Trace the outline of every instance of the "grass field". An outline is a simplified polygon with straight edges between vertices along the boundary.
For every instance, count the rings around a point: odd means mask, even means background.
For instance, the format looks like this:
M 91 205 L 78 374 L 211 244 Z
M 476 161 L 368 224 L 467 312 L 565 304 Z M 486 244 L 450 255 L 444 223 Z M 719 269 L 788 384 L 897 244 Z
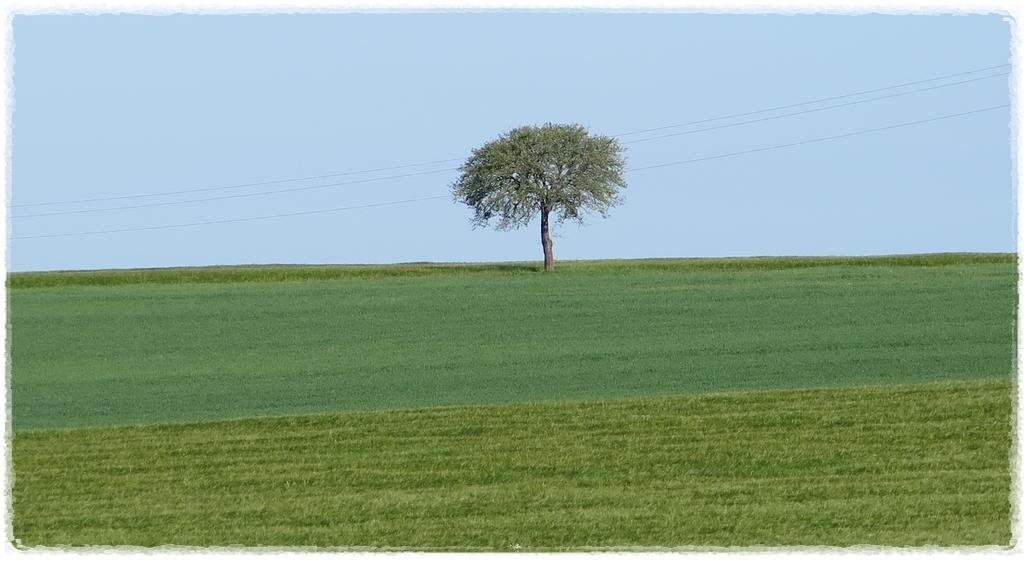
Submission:
M 331 280 L 464 275 L 516 275 L 543 271 L 543 265 L 527 262 L 504 262 L 467 264 L 417 263 L 385 265 L 315 265 L 311 266 L 279 265 L 259 265 L 37 272 L 22 272 L 9 274 L 8 287 L 13 289 L 70 286 L 99 286 L 145 284 L 221 283 Z M 763 271 L 828 266 L 906 266 L 933 267 L 955 265 L 998 264 L 1016 264 L 1016 256 L 1009 254 L 978 254 L 951 253 L 935 254 L 846 257 L 804 257 L 704 258 L 667 258 L 624 260 L 564 261 L 558 263 L 558 271 L 581 272 L 614 272 L 655 271 L 686 272 L 709 271 Z
M 828 265 L 762 270 L 764 262 L 702 263 L 695 269 L 665 261 L 567 266 L 553 275 L 496 273 L 488 268 L 422 276 L 353 278 L 306 281 L 69 286 L 9 290 L 14 429 L 196 421 L 271 414 L 294 414 L 565 399 L 595 399 L 714 391 L 822 387 L 1007 376 L 1013 369 L 1016 264 L 1004 255 L 968 262 L 963 257 L 938 267 L 882 258 L 872 265 Z
M 726 395 L 432 409 L 319 416 L 267 418 L 201 424 L 18 433 L 14 440 L 14 534 L 25 544 L 76 544 L 303 545 L 474 550 L 539 550 L 696 545 L 905 545 L 1006 544 L 1010 539 L 1008 462 L 1011 424 L 1011 383 L 1008 379 L 835 390 L 755 392 Z
M 288 545 L 475 550 L 547 550 L 626 547 L 777 545 L 1006 545 L 1010 539 L 1010 450 L 1015 367 L 1016 257 L 1004 255 L 945 255 L 904 257 L 568 262 L 550 276 L 528 264 L 217 268 L 12 275 L 9 280 L 14 536 L 23 545 L 87 544 Z

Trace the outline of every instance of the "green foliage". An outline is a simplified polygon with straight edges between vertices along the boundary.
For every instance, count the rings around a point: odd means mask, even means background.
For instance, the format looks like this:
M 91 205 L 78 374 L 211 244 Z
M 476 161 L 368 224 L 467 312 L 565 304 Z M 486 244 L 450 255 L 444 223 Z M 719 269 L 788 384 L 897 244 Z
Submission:
M 204 420 L 270 414 L 307 413 L 566 399 L 586 399 L 750 389 L 817 387 L 1007 376 L 1013 374 L 1017 275 L 1013 256 L 924 256 L 920 257 L 598 262 L 572 264 L 559 276 L 523 275 L 512 269 L 413 266 L 416 276 L 390 277 L 393 268 L 343 269 L 339 279 L 267 283 L 176 283 L 174 272 L 163 272 L 172 283 L 20 289 L 9 291 L 11 408 L 14 430 Z M 230 275 L 238 270 L 186 270 L 181 277 Z M 291 275 L 292 268 L 266 269 L 268 275 Z
M 539 213 L 551 212 L 559 222 L 566 220 L 582 221 L 585 211 L 595 211 L 605 216 L 609 209 L 620 202 L 618 190 L 627 186 L 622 176 L 625 165 L 618 142 L 614 138 L 590 135 L 584 127 L 577 125 L 557 125 L 548 123 L 540 127 L 520 127 L 475 150 L 460 170 L 461 175 L 452 188 L 457 200 L 473 208 L 475 224 L 485 225 L 495 218 L 497 228 L 504 230 L 525 226 Z
M 14 536 L 23 545 L 133 544 L 321 546 L 431 550 L 533 551 L 696 546 L 792 545 L 1007 545 L 1010 540 L 1010 459 L 1013 383 L 1004 379 L 833 390 L 785 391 L 611 401 L 451 408 L 303 417 L 262 418 L 204 424 L 16 433 L 12 441 Z

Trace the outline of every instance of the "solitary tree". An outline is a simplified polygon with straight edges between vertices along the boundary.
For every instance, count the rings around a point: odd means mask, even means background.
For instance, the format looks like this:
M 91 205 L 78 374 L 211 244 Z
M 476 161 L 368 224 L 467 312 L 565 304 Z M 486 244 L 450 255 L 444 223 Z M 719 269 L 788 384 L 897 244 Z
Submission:
M 525 226 L 539 213 L 545 271 L 554 270 L 552 245 L 549 229 L 552 213 L 559 224 L 570 218 L 582 224 L 584 211 L 595 211 L 606 217 L 610 208 L 621 202 L 618 191 L 626 186 L 623 178 L 624 162 L 622 150 L 616 140 L 609 137 L 590 135 L 584 127 L 577 125 L 548 124 L 538 127 L 529 126 L 517 128 L 473 151 L 467 162 L 460 167 L 461 175 L 452 187 L 455 199 L 473 208 L 475 226 L 485 226 L 494 218 L 499 231 Z

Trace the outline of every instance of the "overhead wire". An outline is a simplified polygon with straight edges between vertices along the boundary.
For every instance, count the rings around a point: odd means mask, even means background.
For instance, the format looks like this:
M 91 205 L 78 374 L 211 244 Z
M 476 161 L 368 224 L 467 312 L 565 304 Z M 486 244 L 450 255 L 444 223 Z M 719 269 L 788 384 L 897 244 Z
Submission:
M 462 158 L 437 160 L 408 164 L 351 171 L 309 176 L 221 186 L 170 191 L 102 197 L 83 199 L 9 205 L 13 207 L 46 206 L 53 205 L 70 204 L 162 196 L 211 191 L 233 189 L 259 186 L 344 176 L 407 168 L 458 161 L 462 161 Z
M 122 206 L 116 207 L 74 210 L 13 216 L 9 218 L 25 218 L 76 214 L 157 207 L 169 206 L 221 200 L 245 198 L 284 193 L 324 189 L 335 187 L 376 182 L 438 173 L 458 170 L 458 168 L 446 168 L 398 175 L 386 176 L 343 182 L 339 182 L 294 188 L 264 191 L 259 192 L 176 201 Z
M 117 233 L 168 229 L 217 224 L 223 224 L 298 216 L 329 213 L 350 210 L 397 205 L 451 197 L 449 194 L 419 198 L 342 207 L 258 216 L 178 224 L 105 230 L 82 232 L 16 237 L 11 239 L 42 238 L 50 238 L 83 235 Z
M 747 116 L 779 110 L 786 109 L 852 97 L 889 90 L 982 72 L 1011 66 L 1007 63 L 949 74 L 941 76 L 923 79 L 876 88 L 789 104 L 770 107 L 741 113 L 737 113 L 651 128 L 630 131 L 613 134 L 612 137 L 618 137 L 686 126 L 727 119 Z
M 82 209 L 15 215 L 9 218 L 15 219 L 70 215 L 156 207 L 172 206 L 222 200 L 245 198 L 322 189 L 438 173 L 459 170 L 455 167 L 358 180 L 250 193 L 165 202 L 150 203 L 100 208 Z M 673 137 L 700 133 L 817 112 L 913 94 L 1007 75 L 1009 73 L 999 73 L 946 84 L 891 94 L 796 112 L 704 128 L 626 141 L 622 144 L 632 144 Z
M 627 171 L 637 171 L 681 165 L 761 152 L 845 138 L 910 126 L 970 115 L 1009 107 L 1009 103 L 962 112 L 880 127 L 867 129 L 841 134 L 815 138 L 794 142 L 710 156 L 632 168 Z
M 317 175 L 199 188 L 147 193 L 18 204 L 11 204 L 11 208 L 63 205 L 155 197 L 243 188 L 362 174 L 461 161 L 465 158 L 449 158 L 415 163 Z M 637 134 L 669 129 L 758 114 L 884 91 L 988 71 L 1009 66 L 1005 63 L 975 69 L 860 91 L 760 109 L 651 128 L 634 130 L 610 135 L 615 138 Z M 979 78 L 866 100 L 767 118 L 736 124 L 723 125 L 715 128 L 724 128 L 839 107 L 923 91 L 958 85 L 1004 75 L 1004 73 Z M 10 218 L 20 218 L 34 216 L 48 216 L 62 214 L 73 214 L 74 211 L 14 216 Z M 624 144 L 664 138 L 660 136 L 629 141 Z M 665 136 L 691 135 L 689 131 Z M 92 210 L 82 210 L 79 212 L 95 212 Z M 708 128 L 693 132 L 716 129 Z M 182 204 L 176 202 L 167 204 Z
M 982 80 L 1009 75 L 1005 72 L 957 82 L 891 94 L 843 103 L 762 118 L 691 130 L 648 137 L 626 141 L 620 144 L 632 144 L 673 137 L 693 134 L 734 127 L 779 119 L 850 106 L 908 95 L 947 87 L 965 84 Z
M 625 171 L 638 171 L 665 167 L 676 166 L 786 148 L 867 134 L 928 123 L 996 110 L 1009 107 L 1009 103 L 934 117 L 828 136 L 728 153 L 630 168 Z M 396 205 L 446 198 L 450 199 L 452 195 L 438 195 L 428 197 L 344 207 L 312 210 L 261 216 L 156 226 L 77 232 L 12 237 L 12 239 L 26 239 L 47 238 L 171 229 L 207 225 L 232 223 L 337 212 L 349 210 Z

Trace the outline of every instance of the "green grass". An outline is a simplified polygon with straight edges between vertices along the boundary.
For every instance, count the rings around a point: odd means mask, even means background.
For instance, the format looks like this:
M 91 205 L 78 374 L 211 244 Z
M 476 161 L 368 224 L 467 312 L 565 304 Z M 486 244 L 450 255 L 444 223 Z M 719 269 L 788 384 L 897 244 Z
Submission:
M 771 258 L 715 260 L 631 260 L 563 263 L 554 275 L 540 274 L 534 264 L 264 267 L 17 274 L 9 277 L 14 537 L 22 544 L 253 545 L 462 550 L 577 550 L 586 548 L 775 545 L 1006 545 L 1010 540 L 1010 455 L 1017 273 L 1015 255 L 949 255 L 866 258 Z
M 1000 257 L 965 262 L 938 257 L 878 259 L 870 265 L 785 266 L 802 260 L 777 260 L 779 268 L 761 270 L 758 260 L 735 260 L 734 268 L 702 270 L 682 261 L 576 264 L 553 275 L 484 270 L 468 275 L 450 272 L 416 277 L 384 277 L 266 283 L 151 284 L 10 289 L 12 418 L 15 430 L 209 420 L 253 416 L 574 399 L 580 400 L 720 391 L 822 387 L 1011 376 L 1014 362 L 1015 264 Z
M 476 550 L 577 550 L 586 548 L 775 545 L 1007 545 L 1010 540 L 1010 449 L 1012 381 L 1003 379 L 839 389 L 760 392 L 682 397 L 449 408 L 299 417 L 271 417 L 199 424 L 92 429 L 20 431 L 13 438 L 13 534 L 22 546 L 104 544 L 267 545 Z
M 219 283 L 365 279 L 404 277 L 467 275 L 514 275 L 542 271 L 542 266 L 531 262 L 470 264 L 418 263 L 387 265 L 259 265 L 41 272 L 9 273 L 7 285 L 13 289 L 76 286 L 99 286 L 141 284 Z M 651 259 L 579 261 L 561 261 L 557 267 L 559 271 L 671 271 L 675 272 L 718 271 L 753 271 L 845 265 L 897 267 L 902 266 L 935 266 L 981 264 L 1016 264 L 1016 256 L 1012 254 L 989 254 L 949 253 L 935 254 L 853 257 L 798 257 Z

